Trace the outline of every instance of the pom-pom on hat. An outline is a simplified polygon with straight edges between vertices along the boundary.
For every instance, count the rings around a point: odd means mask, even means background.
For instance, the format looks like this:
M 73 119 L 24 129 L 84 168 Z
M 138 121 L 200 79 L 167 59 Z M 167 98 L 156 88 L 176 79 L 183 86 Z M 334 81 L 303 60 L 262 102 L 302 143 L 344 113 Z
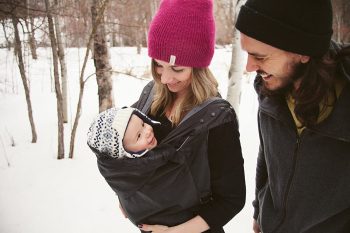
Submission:
M 241 32 L 248 36 L 277 48 L 287 51 L 309 56 L 320 57 L 325 54 L 329 47 L 332 34 L 332 8 L 330 0 L 248 0 L 241 8 L 236 24 L 236 28 Z
M 145 115 L 145 114 L 134 108 L 128 107 L 123 108 L 112 108 L 102 112 L 95 118 L 90 127 L 88 133 L 88 145 L 100 156 L 105 156 L 113 158 L 122 158 L 124 157 L 133 158 L 142 156 L 144 154 L 136 154 L 128 152 L 124 149 L 122 141 L 129 122 L 132 114 L 135 114 L 143 120 L 144 122 L 153 126 L 161 123 L 152 120 Z
M 148 36 L 148 54 L 151 58 L 161 60 L 169 63 L 172 65 L 192 67 L 208 67 L 214 54 L 215 36 L 215 25 L 213 13 L 213 0 L 162 0 L 158 10 L 150 25 Z

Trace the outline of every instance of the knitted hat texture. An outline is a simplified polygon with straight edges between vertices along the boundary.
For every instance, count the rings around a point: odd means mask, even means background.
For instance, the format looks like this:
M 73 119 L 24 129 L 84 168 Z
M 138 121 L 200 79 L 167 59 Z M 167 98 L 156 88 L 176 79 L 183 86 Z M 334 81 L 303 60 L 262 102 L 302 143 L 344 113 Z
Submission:
M 95 118 L 90 127 L 87 135 L 88 139 L 88 145 L 93 148 L 100 153 L 106 156 L 114 158 L 120 158 L 125 157 L 134 158 L 133 155 L 125 151 L 122 141 L 126 129 L 131 116 L 135 108 L 125 108 L 121 109 L 117 108 L 112 108 L 102 112 Z
M 162 0 L 158 10 L 150 25 L 148 36 L 148 53 L 151 58 L 161 60 L 169 63 L 172 65 L 192 67 L 208 67 L 214 54 L 215 34 L 215 25 L 213 13 L 213 0 Z
M 143 156 L 146 153 L 138 154 L 133 153 L 125 150 L 122 140 L 123 140 L 125 132 L 129 123 L 130 119 L 133 114 L 137 115 L 142 121 L 152 126 L 160 125 L 161 123 L 157 121 L 152 120 L 146 115 L 137 109 L 130 107 L 125 107 L 123 108 L 112 108 L 102 112 L 96 117 L 89 128 L 87 136 L 88 140 L 87 142 L 89 146 L 93 148 L 99 153 L 105 156 L 113 158 L 124 158 L 122 157 L 134 158 Z
M 332 32 L 332 8 L 330 0 L 248 0 L 241 8 L 236 24 L 236 28 L 241 32 L 248 36 L 277 48 L 287 51 L 303 55 L 318 57 L 322 56 L 329 49 Z

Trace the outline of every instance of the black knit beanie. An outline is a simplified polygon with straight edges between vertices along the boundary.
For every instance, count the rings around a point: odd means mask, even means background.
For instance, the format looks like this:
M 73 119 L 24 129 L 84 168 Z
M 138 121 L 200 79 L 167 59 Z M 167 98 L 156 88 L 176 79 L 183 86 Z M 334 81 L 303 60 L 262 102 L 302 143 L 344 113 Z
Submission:
M 332 8 L 330 0 L 248 0 L 241 8 L 236 24 L 236 27 L 239 31 L 248 36 L 277 48 L 294 53 L 316 57 L 321 57 L 329 49 L 332 32 Z

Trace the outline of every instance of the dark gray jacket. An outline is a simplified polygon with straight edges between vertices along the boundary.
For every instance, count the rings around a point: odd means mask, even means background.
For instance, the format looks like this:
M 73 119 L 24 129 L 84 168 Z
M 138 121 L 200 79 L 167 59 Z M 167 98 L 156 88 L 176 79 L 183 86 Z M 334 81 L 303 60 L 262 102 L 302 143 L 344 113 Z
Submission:
M 256 199 L 253 203 L 255 210 L 255 216 L 263 233 L 350 233 L 350 227 L 350 62 L 348 57 L 339 64 L 339 75 L 346 76 L 348 81 L 337 101 L 330 116 L 324 121 L 312 128 L 306 128 L 299 136 L 293 119 L 285 100 L 262 96 L 258 90 L 259 98 L 258 122 L 260 137 L 260 149 L 257 163 L 256 186 Z M 256 87 L 259 91 L 259 77 L 256 77 Z

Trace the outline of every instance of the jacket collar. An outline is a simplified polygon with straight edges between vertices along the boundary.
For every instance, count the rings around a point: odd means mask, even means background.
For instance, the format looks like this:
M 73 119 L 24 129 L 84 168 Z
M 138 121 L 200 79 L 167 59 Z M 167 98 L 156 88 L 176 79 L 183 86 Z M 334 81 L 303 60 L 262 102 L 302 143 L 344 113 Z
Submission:
M 262 83 L 262 79 L 260 75 L 257 75 L 254 82 L 254 86 L 257 93 L 258 94 L 259 110 L 269 115 L 275 119 L 284 123 L 288 125 L 293 125 L 295 124 L 292 116 L 286 103 L 286 102 L 285 98 L 272 96 L 274 97 L 265 96 L 260 93 L 260 88 L 263 84 Z
M 350 83 L 347 83 L 337 101 L 335 104 L 332 112 L 328 118 L 320 124 L 314 128 L 314 129 L 328 136 L 348 142 L 350 142 Z
M 318 125 L 309 130 L 316 131 L 323 135 L 347 142 L 350 142 L 350 82 L 348 82 L 343 89 L 341 94 L 335 104 L 332 112 L 328 118 Z M 266 113 L 277 120 L 281 121 L 287 125 L 295 125 L 294 121 L 284 98 L 269 97 L 259 94 L 259 88 L 261 84 L 261 77 L 257 76 L 255 80 L 255 88 L 258 92 L 259 106 L 259 110 Z

